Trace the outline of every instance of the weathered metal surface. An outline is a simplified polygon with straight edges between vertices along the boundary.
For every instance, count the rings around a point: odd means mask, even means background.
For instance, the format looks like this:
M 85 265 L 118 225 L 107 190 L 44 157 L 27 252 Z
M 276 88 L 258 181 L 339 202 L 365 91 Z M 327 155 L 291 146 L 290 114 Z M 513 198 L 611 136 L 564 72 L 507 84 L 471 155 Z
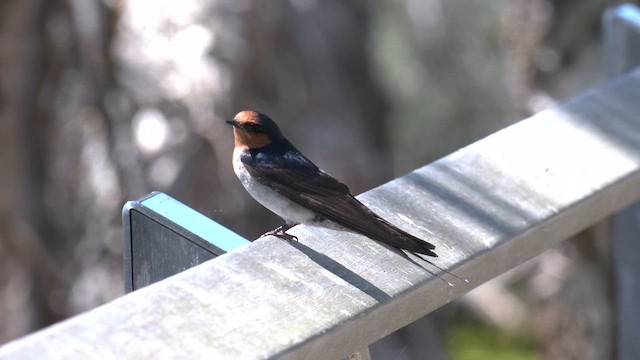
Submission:
M 344 357 L 428 313 L 633 202 L 640 196 L 640 75 L 638 71 L 598 88 L 556 109 L 546 111 L 507 128 L 416 171 L 364 194 L 359 198 L 391 222 L 437 245 L 436 263 L 470 282 L 455 281 L 452 288 L 421 268 L 365 237 L 338 231 L 298 227 L 291 230 L 301 241 L 289 243 L 271 236 L 114 301 L 106 305 L 0 348 L 0 358 L 77 358 L 87 356 L 107 358 L 184 358 L 251 359 L 268 358 L 303 359 L 335 359 Z

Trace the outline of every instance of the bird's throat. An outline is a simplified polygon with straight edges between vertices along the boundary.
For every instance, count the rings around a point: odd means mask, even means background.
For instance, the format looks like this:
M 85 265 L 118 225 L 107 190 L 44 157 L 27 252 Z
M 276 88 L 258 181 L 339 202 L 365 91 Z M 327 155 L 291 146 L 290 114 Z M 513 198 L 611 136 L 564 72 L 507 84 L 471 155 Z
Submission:
M 234 146 L 243 148 L 248 149 L 254 149 L 262 147 L 267 145 L 271 143 L 271 141 L 267 135 L 262 133 L 258 134 L 253 134 L 237 128 L 234 128 Z

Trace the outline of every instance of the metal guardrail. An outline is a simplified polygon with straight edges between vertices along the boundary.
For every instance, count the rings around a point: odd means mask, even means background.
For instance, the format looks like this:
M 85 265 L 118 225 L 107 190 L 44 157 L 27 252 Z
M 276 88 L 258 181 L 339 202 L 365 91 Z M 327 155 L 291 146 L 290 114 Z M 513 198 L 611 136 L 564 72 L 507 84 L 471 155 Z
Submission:
M 0 358 L 40 359 L 97 358 L 234 358 L 339 359 L 414 321 L 490 279 L 535 256 L 590 225 L 640 199 L 640 70 L 633 71 L 551 110 L 545 111 L 493 134 L 442 159 L 361 195 L 360 199 L 389 221 L 435 244 L 440 255 L 436 264 L 470 281 L 450 287 L 430 273 L 367 238 L 355 234 L 299 226 L 289 231 L 301 241 L 289 242 L 269 236 L 80 315 L 0 347 Z

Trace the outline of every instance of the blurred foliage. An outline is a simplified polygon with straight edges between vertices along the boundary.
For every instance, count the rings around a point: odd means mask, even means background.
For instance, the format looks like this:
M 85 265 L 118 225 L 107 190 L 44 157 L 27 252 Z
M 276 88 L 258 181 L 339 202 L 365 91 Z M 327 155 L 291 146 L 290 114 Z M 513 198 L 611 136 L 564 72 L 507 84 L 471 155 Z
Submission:
M 508 49 L 503 41 L 503 24 L 501 18 L 512 7 L 504 1 L 467 2 L 445 1 L 409 1 L 401 3 L 385 2 L 377 6 L 373 18 L 376 31 L 372 35 L 373 54 L 377 70 L 376 74 L 391 105 L 387 128 L 392 140 L 394 167 L 398 176 L 455 150 L 503 127 L 517 119 L 510 103 L 500 100 L 508 97 L 508 89 L 506 65 Z
M 539 359 L 535 346 L 530 337 L 511 334 L 489 326 L 480 322 L 475 321 L 471 321 L 466 323 L 455 325 L 448 330 L 447 348 L 452 360 L 532 360 Z

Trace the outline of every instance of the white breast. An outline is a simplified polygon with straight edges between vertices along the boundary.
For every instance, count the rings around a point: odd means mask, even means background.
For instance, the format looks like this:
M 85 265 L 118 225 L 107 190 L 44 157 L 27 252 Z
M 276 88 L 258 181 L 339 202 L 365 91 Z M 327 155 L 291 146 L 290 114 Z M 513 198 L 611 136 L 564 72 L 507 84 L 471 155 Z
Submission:
M 269 188 L 261 184 L 250 176 L 246 168 L 240 159 L 243 148 L 235 147 L 233 157 L 233 163 L 234 171 L 244 187 L 257 201 L 268 209 L 284 219 L 287 224 L 300 223 L 312 223 L 315 216 L 312 212 L 301 206 L 293 202 Z

